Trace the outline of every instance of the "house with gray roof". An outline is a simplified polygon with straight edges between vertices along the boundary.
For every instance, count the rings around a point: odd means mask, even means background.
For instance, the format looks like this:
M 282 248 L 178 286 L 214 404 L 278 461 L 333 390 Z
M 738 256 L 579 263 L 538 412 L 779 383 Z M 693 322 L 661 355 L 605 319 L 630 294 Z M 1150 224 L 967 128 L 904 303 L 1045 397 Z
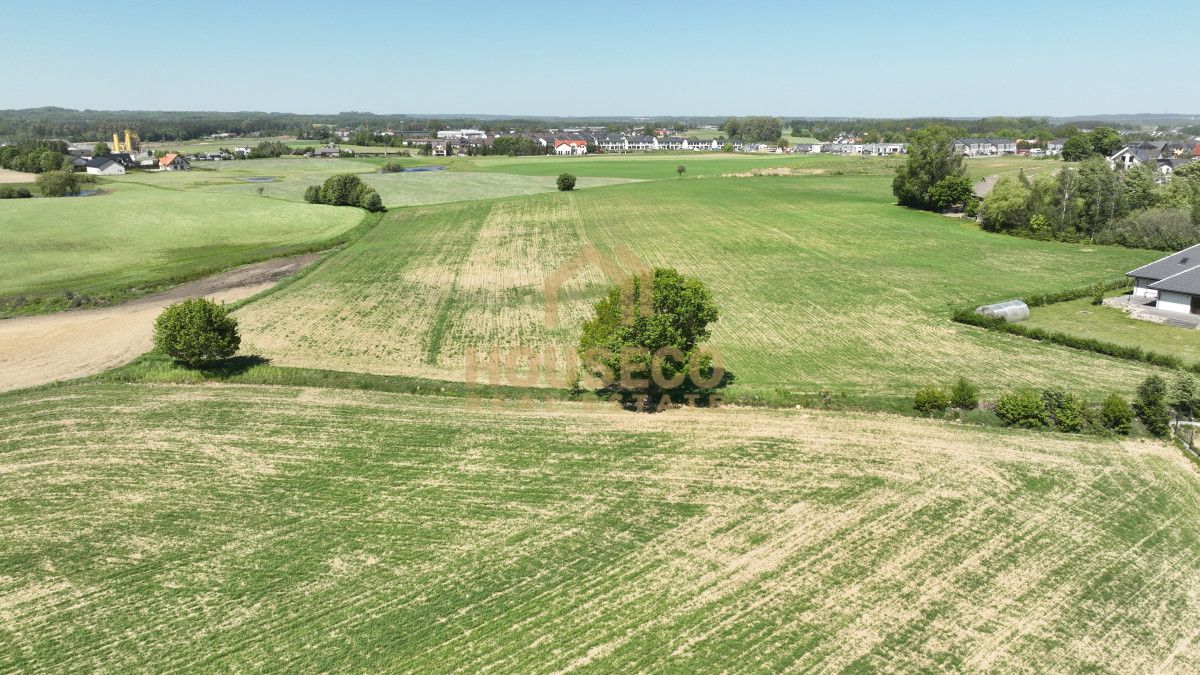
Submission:
M 1114 169 L 1128 169 L 1139 164 L 1146 164 L 1156 169 L 1161 176 L 1160 182 L 1165 181 L 1173 175 L 1175 169 L 1194 160 L 1193 149 L 1190 144 L 1171 141 L 1144 141 L 1124 146 L 1107 159 Z
M 1133 296 L 1156 300 L 1156 308 L 1168 311 L 1186 314 L 1200 314 L 1200 243 L 1159 259 L 1125 274 L 1134 280 Z

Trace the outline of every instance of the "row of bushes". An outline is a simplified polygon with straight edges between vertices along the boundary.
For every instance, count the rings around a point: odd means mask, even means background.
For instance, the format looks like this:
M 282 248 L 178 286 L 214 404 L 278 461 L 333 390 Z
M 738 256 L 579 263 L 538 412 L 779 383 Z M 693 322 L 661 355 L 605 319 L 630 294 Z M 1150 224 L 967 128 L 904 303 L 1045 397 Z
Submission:
M 1128 288 L 1131 281 L 1127 278 L 1123 277 L 1119 279 L 1114 279 L 1085 286 L 1053 292 L 1029 295 L 1022 298 L 1028 307 L 1035 307 L 1075 300 L 1088 297 L 1102 296 L 1105 292 Z
M 1020 336 L 1039 341 L 1043 341 L 1068 347 L 1172 369 L 1200 372 L 1200 364 L 1187 365 L 1178 357 L 1145 350 L 1139 347 L 1122 345 L 1093 338 L 1077 336 L 1035 327 L 1024 326 L 1018 323 L 1010 323 L 1000 318 L 980 315 L 971 310 L 961 309 L 955 311 L 952 317 L 956 322 Z
M 356 175 L 348 173 L 331 175 L 322 185 L 311 185 L 306 189 L 304 197 L 306 202 L 340 206 L 356 206 L 371 212 L 378 212 L 384 210 L 381 198 L 375 189 L 367 185 Z
M 1150 376 L 1139 385 L 1133 405 L 1116 393 L 1109 394 L 1097 407 L 1083 397 L 1054 387 L 1042 390 L 1021 389 L 1001 395 L 991 408 L 1000 422 L 1008 426 L 1036 429 L 1051 429 L 1071 433 L 1085 432 L 1129 434 L 1135 415 L 1150 434 L 1161 437 L 1169 433 L 1172 410 L 1181 417 L 1191 418 L 1200 407 L 1195 379 L 1189 374 L 1181 374 L 1169 390 L 1165 379 L 1157 375 Z M 948 392 L 931 385 L 917 390 L 913 400 L 913 408 L 925 415 L 942 414 L 950 407 L 969 412 L 979 406 L 979 388 L 961 377 Z

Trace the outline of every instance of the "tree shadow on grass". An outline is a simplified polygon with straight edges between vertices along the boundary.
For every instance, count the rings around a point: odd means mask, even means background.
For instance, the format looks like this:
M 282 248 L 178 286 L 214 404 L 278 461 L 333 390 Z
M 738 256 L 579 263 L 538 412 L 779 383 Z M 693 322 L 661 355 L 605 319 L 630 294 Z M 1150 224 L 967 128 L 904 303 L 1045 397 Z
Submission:
M 236 356 L 204 364 L 195 370 L 207 378 L 212 379 L 227 379 L 241 375 L 255 367 L 269 364 L 270 360 L 264 357 L 256 355 L 246 355 L 244 356 Z

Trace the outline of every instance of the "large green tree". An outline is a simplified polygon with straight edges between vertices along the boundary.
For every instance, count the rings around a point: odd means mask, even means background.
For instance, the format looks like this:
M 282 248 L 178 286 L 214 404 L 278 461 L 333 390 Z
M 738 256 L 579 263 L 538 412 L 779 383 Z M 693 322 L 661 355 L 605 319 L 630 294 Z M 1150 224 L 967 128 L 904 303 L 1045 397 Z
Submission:
M 936 209 L 936 205 L 931 202 L 930 192 L 934 186 L 947 179 L 960 179 L 966 175 L 962 156 L 954 151 L 954 130 L 950 127 L 934 125 L 913 133 L 910 138 L 909 151 L 905 162 L 897 170 L 893 182 L 893 192 L 900 204 L 921 209 Z
M 595 317 L 583 324 L 579 352 L 587 370 L 600 380 L 600 388 L 622 394 L 626 403 L 645 396 L 651 407 L 657 406 L 664 394 L 675 397 L 685 392 L 722 386 L 726 380 L 722 371 L 714 372 L 711 358 L 701 347 L 710 335 L 709 326 L 718 319 L 719 313 L 708 289 L 698 280 L 685 277 L 672 268 L 655 268 L 652 273 L 632 277 L 611 289 L 595 306 Z
M 1009 175 L 1000 179 L 986 198 L 980 208 L 980 218 L 983 228 L 992 231 L 1011 231 L 1023 228 L 1027 225 L 1029 218 L 1028 207 L 1032 191 L 1024 177 Z
M 1061 154 L 1064 161 L 1081 161 L 1092 155 L 1094 152 L 1092 144 L 1087 135 L 1081 134 L 1077 134 L 1068 138 L 1065 142 Z
M 1089 138 L 1093 151 L 1107 157 L 1113 154 L 1122 147 L 1124 143 L 1122 138 L 1116 130 L 1108 127 L 1097 127 L 1090 132 Z
M 1124 214 L 1125 210 L 1119 179 L 1115 172 L 1104 157 L 1093 155 L 1084 161 L 1079 168 L 1079 197 L 1081 201 L 1081 224 L 1087 237 L 1093 237 L 1103 225 Z

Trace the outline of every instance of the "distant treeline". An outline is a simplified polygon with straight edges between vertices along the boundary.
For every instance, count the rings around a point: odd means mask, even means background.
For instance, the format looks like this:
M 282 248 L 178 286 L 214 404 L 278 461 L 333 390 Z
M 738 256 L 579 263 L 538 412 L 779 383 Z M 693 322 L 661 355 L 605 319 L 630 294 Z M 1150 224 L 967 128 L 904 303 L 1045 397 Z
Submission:
M 950 127 L 956 135 L 970 137 L 995 137 L 1046 140 L 1069 137 L 1080 130 L 1103 126 L 1132 130 L 1134 126 L 1102 122 L 1079 121 L 1068 124 L 1052 124 L 1047 117 L 987 117 L 969 120 L 938 118 L 877 119 L 824 120 L 818 119 L 795 119 L 788 124 L 796 136 L 811 136 L 823 141 L 831 141 L 840 136 L 861 135 L 865 142 L 906 142 L 911 132 L 935 125 Z
M 333 114 L 308 114 L 252 112 L 177 111 L 84 111 L 53 107 L 0 111 L 0 140 L 15 141 L 27 139 L 104 139 L 127 128 L 135 130 L 142 140 L 151 142 L 192 140 L 216 134 L 228 133 L 238 135 L 287 135 L 316 140 L 326 138 L 330 130 L 337 128 L 425 132 L 431 134 L 450 128 L 477 128 L 487 131 L 532 130 L 580 126 L 601 126 L 613 132 L 647 128 L 679 128 L 718 123 L 721 118 L 658 118 L 654 119 L 584 118 L 513 118 L 509 119 L 457 117 L 445 119 L 408 115 L 383 115 L 365 112 L 344 112 Z

